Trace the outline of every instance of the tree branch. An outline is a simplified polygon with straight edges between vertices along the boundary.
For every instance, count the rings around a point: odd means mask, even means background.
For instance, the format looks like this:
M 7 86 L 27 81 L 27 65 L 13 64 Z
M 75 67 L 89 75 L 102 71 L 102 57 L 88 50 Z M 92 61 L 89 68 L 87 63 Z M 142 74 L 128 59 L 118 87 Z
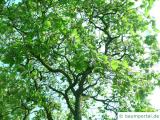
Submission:
M 97 84 L 99 79 L 97 79 L 96 82 L 90 85 L 89 85 L 82 90 L 84 91 L 96 85 Z
M 68 107 L 73 114 L 74 112 L 74 110 L 70 103 L 68 96 L 68 94 L 66 93 L 64 93 L 56 89 L 49 85 L 48 87 L 52 90 L 58 93 L 63 96 L 66 101 L 66 102 L 68 106 Z
M 29 52 L 42 64 L 45 68 L 51 72 L 56 73 L 60 73 L 64 75 L 67 79 L 70 85 L 71 83 L 72 85 L 72 81 L 69 75 L 64 71 L 60 69 L 54 69 L 51 67 L 46 63 L 44 61 L 40 56 L 41 55 L 37 55 L 35 54 L 31 51 Z

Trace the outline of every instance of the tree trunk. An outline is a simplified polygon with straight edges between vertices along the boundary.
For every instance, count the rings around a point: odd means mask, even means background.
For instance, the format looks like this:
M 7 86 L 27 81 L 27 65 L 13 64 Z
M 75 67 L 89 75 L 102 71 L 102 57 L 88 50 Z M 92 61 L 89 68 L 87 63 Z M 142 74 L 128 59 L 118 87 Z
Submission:
M 76 95 L 75 107 L 74 120 L 82 120 L 81 109 L 81 96 L 79 94 L 77 97 Z
M 45 107 L 46 114 L 47 118 L 47 120 L 53 120 L 51 112 Z

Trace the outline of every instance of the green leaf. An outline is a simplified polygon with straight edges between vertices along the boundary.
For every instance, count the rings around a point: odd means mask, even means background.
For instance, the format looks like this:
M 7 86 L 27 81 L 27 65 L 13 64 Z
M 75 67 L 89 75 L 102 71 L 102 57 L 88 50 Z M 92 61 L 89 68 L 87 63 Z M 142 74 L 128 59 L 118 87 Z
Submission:
M 113 70 L 117 70 L 117 69 L 119 66 L 119 62 L 115 60 L 112 60 L 111 63 L 111 67 Z
M 129 6 L 133 6 L 135 2 L 129 2 L 128 4 Z
M 122 65 L 126 68 L 128 68 L 128 63 L 125 59 L 123 62 L 122 60 Z
M 51 27 L 51 23 L 48 19 L 46 22 L 45 20 L 45 24 L 44 22 L 46 28 L 50 28 Z
M 152 45 L 155 41 L 156 39 L 154 35 L 148 35 L 150 36 L 146 36 L 145 43 L 148 45 Z

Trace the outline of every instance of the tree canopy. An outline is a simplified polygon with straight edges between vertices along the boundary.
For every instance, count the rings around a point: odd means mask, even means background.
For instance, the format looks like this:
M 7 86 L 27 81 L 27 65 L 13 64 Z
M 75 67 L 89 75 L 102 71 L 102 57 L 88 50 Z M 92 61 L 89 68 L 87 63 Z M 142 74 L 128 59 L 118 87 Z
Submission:
M 159 50 L 156 38 L 156 29 L 154 19 L 150 16 L 149 11 L 151 8 L 154 0 L 142 0 L 141 4 L 137 4 L 137 1 L 131 0 L 20 0 L 1 0 L 0 3 L 0 97 L 0 120 L 26 120 L 30 119 L 35 120 L 79 120 L 86 119 L 88 120 L 98 118 L 105 120 L 116 119 L 117 112 L 128 111 L 154 111 L 146 98 L 148 94 L 152 91 L 157 83 L 157 75 L 150 69 L 159 59 Z

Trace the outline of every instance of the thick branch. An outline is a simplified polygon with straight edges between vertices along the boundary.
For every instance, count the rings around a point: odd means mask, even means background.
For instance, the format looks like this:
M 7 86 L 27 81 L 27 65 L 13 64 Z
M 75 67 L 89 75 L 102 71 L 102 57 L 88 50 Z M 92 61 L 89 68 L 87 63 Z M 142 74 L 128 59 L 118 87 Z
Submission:
M 80 75 L 82 76 L 79 82 L 79 87 L 78 92 L 82 93 L 83 91 L 83 86 L 86 79 L 89 74 L 93 72 L 92 71 L 94 67 L 88 67 L 85 71 L 79 74 Z
M 44 107 L 47 117 L 47 120 L 53 120 L 51 112 L 47 107 Z
M 70 85 L 71 83 L 72 85 L 72 82 L 70 76 L 64 71 L 60 69 L 54 69 L 51 67 L 46 63 L 44 61 L 40 56 L 41 55 L 37 55 L 35 54 L 31 51 L 29 52 L 42 64 L 45 68 L 51 72 L 56 73 L 60 73 L 64 75 L 67 79 Z
M 64 93 L 56 89 L 49 85 L 48 87 L 52 90 L 58 93 L 63 96 L 66 101 L 66 102 L 68 106 L 68 107 L 73 114 L 74 112 L 74 110 L 71 105 L 68 97 L 67 93 Z

